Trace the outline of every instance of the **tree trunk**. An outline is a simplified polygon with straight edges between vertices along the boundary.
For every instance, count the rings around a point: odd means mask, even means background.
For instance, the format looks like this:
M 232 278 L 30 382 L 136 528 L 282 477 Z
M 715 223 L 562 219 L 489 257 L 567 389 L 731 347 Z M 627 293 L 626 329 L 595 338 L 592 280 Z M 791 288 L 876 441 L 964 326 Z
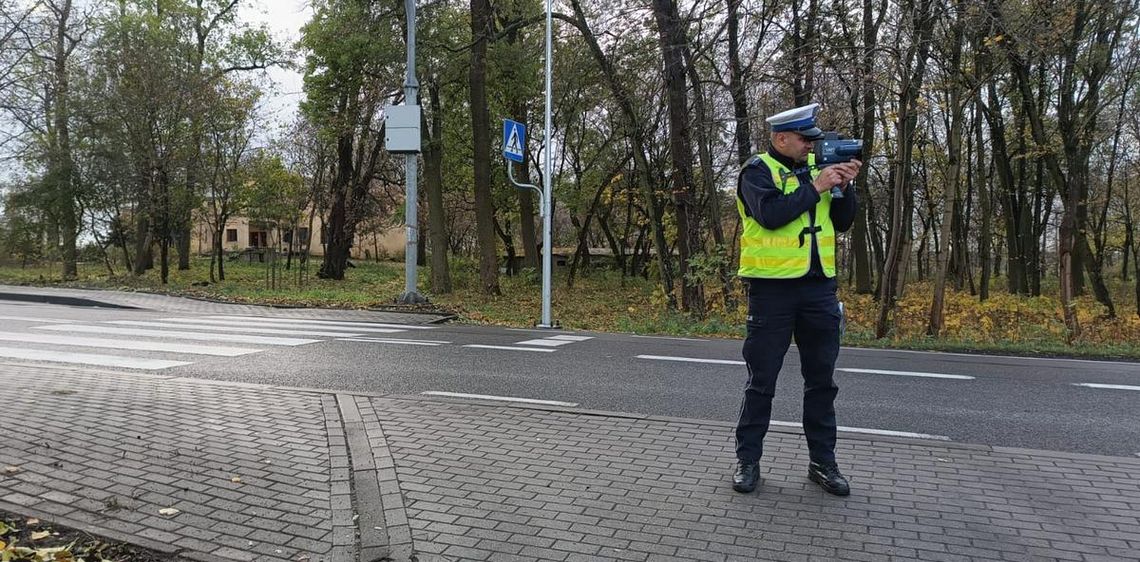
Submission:
M 153 238 L 153 231 L 149 217 L 143 212 L 136 219 L 135 261 L 133 271 L 134 276 L 140 276 L 153 267 L 153 256 L 152 252 Z
M 508 276 L 513 276 L 517 275 L 517 254 L 513 242 L 513 238 L 510 232 L 510 225 L 508 221 L 507 225 L 505 230 L 495 217 L 493 223 L 496 233 L 502 242 L 506 253 L 506 272 Z
M 689 112 L 683 52 L 687 39 L 683 30 L 675 0 L 653 0 L 653 9 L 659 33 L 659 44 L 662 51 L 664 63 L 664 80 L 667 96 L 669 131 L 669 147 L 671 167 L 670 181 L 672 186 L 678 232 L 679 274 L 682 284 L 682 309 L 702 317 L 705 312 L 703 289 L 699 279 L 690 274 L 690 260 L 701 253 L 702 242 L 700 232 L 701 213 L 696 198 L 693 174 L 692 151 L 689 123 Z
M 431 111 L 431 128 L 427 127 L 426 120 L 422 125 L 423 132 L 430 135 L 425 144 L 424 154 L 425 168 L 424 181 L 428 204 L 428 230 L 431 247 L 431 291 L 436 294 L 449 294 L 452 290 L 448 261 L 447 226 L 442 191 L 443 175 L 442 168 L 443 150 L 442 127 L 442 110 L 439 93 L 439 87 L 434 79 L 428 82 L 428 88 Z
M 915 131 L 917 127 L 917 97 L 923 86 L 930 47 L 930 39 L 935 23 L 934 0 L 919 0 L 918 7 L 908 0 L 902 12 L 909 14 L 914 36 L 900 67 L 905 73 L 899 97 L 899 113 L 897 123 L 897 138 L 898 154 L 896 164 L 892 173 L 894 185 L 891 237 L 880 293 L 880 306 L 876 328 L 876 338 L 886 337 L 891 327 L 889 320 L 904 286 L 910 246 L 909 226 L 907 204 L 911 189 L 911 163 Z
M 738 160 L 742 164 L 752 156 L 751 133 L 751 117 L 749 113 L 745 88 L 747 81 L 747 72 L 742 66 L 740 58 L 739 21 L 739 11 L 741 0 L 727 0 L 727 19 L 729 72 L 729 91 L 733 101 L 734 121 L 734 136 L 737 149 Z
M 211 236 L 209 273 L 208 276 L 210 283 L 216 283 L 218 280 L 216 276 L 215 263 L 222 261 L 222 233 L 219 229 L 215 229 Z
M 528 188 L 517 189 L 519 205 L 520 233 L 524 259 L 524 267 L 540 270 L 541 266 L 538 237 L 535 226 L 536 215 L 534 209 L 534 191 Z M 509 91 L 511 107 L 510 112 L 514 120 L 524 124 L 528 123 L 528 114 L 527 101 L 521 88 L 514 88 Z M 519 182 L 523 184 L 530 184 L 530 152 L 524 148 L 523 153 L 523 160 L 519 167 Z M 513 48 L 520 51 L 519 31 L 516 27 L 507 34 L 507 43 Z M 513 68 L 509 70 L 511 81 L 518 80 Z
M 979 291 L 979 300 L 983 302 L 988 300 L 991 272 L 990 264 L 991 260 L 992 234 L 992 205 L 987 170 L 982 127 L 982 108 L 980 94 L 975 102 L 974 133 L 975 137 L 976 163 L 975 180 L 978 187 L 978 195 L 981 206 L 981 228 L 979 244 L 979 259 L 981 266 L 981 273 Z
M 482 292 L 491 295 L 501 295 L 498 277 L 498 264 L 494 225 L 494 212 L 490 166 L 490 145 L 489 114 L 486 90 L 486 58 L 491 34 L 491 8 L 489 0 L 471 0 L 472 63 L 469 74 L 470 111 L 473 137 L 473 157 L 476 228 L 480 259 L 480 279 Z
M 814 82 L 818 42 L 819 0 L 808 0 L 806 14 L 800 15 L 801 2 L 792 2 L 792 32 L 790 38 L 792 45 L 790 54 L 791 64 L 792 89 L 796 106 L 801 106 L 810 103 L 814 94 Z
M 56 28 L 54 34 L 53 78 L 54 94 L 53 115 L 55 140 L 52 176 L 55 184 L 62 266 L 61 275 L 64 281 L 77 278 L 77 242 L 79 223 L 76 208 L 76 196 L 74 170 L 70 131 L 70 90 L 67 63 L 76 43 L 68 35 L 68 25 L 72 8 L 72 0 L 64 0 L 61 7 L 52 2 L 49 6 L 56 18 Z
M 342 132 L 337 142 L 337 170 L 334 178 L 333 201 L 328 220 L 324 223 L 327 230 L 327 241 L 324 258 L 317 277 L 324 279 L 343 280 L 350 255 L 352 234 L 347 214 L 347 202 L 349 186 L 353 175 L 353 135 L 349 132 Z
M 708 108 L 705 91 L 689 46 L 686 41 L 683 49 L 686 71 L 694 93 L 694 109 L 697 124 L 696 132 L 699 162 L 701 175 L 701 186 L 699 191 L 705 199 L 704 214 L 707 215 L 713 240 L 713 252 L 718 256 L 731 256 L 724 234 L 722 212 L 723 193 L 716 187 L 713 160 L 713 140 L 717 135 L 712 116 Z M 728 259 L 717 259 L 717 275 L 722 294 L 722 302 L 726 310 L 734 308 L 735 303 L 731 292 L 736 271 L 728 267 Z
M 876 9 L 875 0 L 863 0 L 862 7 L 863 41 L 859 70 L 860 74 L 859 89 L 862 107 L 856 123 L 864 144 L 864 154 L 873 154 L 875 149 L 875 118 L 878 101 L 875 80 L 875 52 L 878 42 L 878 33 L 886 13 L 886 0 L 881 0 Z M 856 187 L 859 191 L 860 203 L 857 209 L 851 237 L 851 243 L 854 261 L 855 291 L 859 294 L 874 294 L 874 272 L 871 250 L 869 217 L 873 207 L 873 200 L 869 182 L 870 166 L 864 166 L 856 180 Z M 852 108 L 854 115 L 857 108 Z
M 939 337 L 944 324 L 944 314 L 946 283 L 952 250 L 957 253 L 958 240 L 953 234 L 958 204 L 962 162 L 961 148 L 964 113 L 964 105 L 961 98 L 964 86 L 960 76 L 954 74 L 949 77 L 950 83 L 949 99 L 950 123 L 948 134 L 948 170 L 944 192 L 943 214 L 941 227 L 942 231 L 937 254 L 938 263 L 934 281 L 934 288 L 927 329 L 927 336 Z M 951 73 L 957 73 L 960 65 L 964 36 L 964 15 L 958 14 L 953 26 L 949 67 Z M 957 8 L 962 8 L 959 1 Z M 958 266 L 966 266 L 963 262 Z M 955 247 L 951 247 L 952 240 Z

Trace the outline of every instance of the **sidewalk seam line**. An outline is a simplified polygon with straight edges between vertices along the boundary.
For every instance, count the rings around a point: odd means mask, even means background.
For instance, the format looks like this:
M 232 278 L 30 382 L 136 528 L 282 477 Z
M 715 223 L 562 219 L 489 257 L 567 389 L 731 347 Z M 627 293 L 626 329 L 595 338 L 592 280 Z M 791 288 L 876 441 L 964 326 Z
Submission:
M 375 423 L 371 423 L 371 417 L 363 425 L 369 444 L 380 494 L 381 518 L 384 522 L 387 539 L 389 559 L 401 562 L 411 560 L 414 554 L 414 541 L 396 469 L 396 464 L 377 412 L 369 397 L 353 396 L 359 409 L 362 405 L 367 408 L 375 419 Z M 394 524 L 388 519 L 387 512 L 392 512 L 400 523 Z

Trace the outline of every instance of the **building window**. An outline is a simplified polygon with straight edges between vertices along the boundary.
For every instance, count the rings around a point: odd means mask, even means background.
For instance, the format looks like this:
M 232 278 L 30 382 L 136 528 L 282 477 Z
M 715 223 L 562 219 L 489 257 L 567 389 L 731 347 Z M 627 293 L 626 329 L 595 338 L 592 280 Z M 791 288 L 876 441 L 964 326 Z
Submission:
M 285 231 L 282 236 L 282 242 L 285 244 L 291 244 L 293 240 L 293 231 Z
M 238 242 L 238 233 L 237 229 L 226 229 L 226 242 Z
M 249 232 L 249 246 L 255 248 L 267 247 L 267 232 L 262 231 L 260 232 Z

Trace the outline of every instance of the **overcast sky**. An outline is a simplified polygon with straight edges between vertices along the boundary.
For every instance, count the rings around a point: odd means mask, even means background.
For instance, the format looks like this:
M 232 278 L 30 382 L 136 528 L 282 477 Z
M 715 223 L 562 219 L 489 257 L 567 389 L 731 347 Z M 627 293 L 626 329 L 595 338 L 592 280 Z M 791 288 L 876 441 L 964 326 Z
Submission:
M 243 10 L 239 13 L 242 19 L 251 23 L 266 24 L 275 37 L 290 46 L 300 38 L 300 29 L 310 19 L 312 12 L 308 0 L 247 0 L 242 2 Z M 269 89 L 265 102 L 267 116 L 280 123 L 289 123 L 295 114 L 297 105 L 303 97 L 301 74 L 294 70 L 276 68 L 269 71 L 268 76 L 277 85 Z

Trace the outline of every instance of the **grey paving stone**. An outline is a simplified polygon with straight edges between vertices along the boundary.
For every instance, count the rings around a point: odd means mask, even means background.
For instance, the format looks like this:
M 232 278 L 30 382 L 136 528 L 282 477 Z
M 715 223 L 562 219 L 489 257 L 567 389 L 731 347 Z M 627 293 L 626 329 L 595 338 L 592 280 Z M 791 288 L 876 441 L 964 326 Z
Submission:
M 352 397 L 354 426 L 342 427 L 337 397 L 318 393 L 150 376 L 59 370 L 52 383 L 77 390 L 76 395 L 38 396 L 38 370 L 0 364 L 0 378 L 28 389 L 0 410 L 0 426 L 15 428 L 0 464 L 22 463 L 22 473 L 0 476 L 0 504 L 67 517 L 127 535 L 147 536 L 181 546 L 189 559 L 279 559 L 335 560 L 358 546 L 351 509 L 360 509 L 356 478 L 371 475 L 373 504 L 393 550 L 444 559 L 611 560 L 783 560 L 1140 559 L 1140 485 L 1133 478 L 1140 460 L 840 435 L 839 460 L 853 481 L 853 496 L 839 499 L 825 494 L 805 479 L 806 451 L 801 434 L 778 429 L 769 434 L 761 488 L 749 496 L 733 493 L 727 481 L 733 464 L 731 427 L 725 424 L 413 399 Z M 182 514 L 166 519 L 157 513 L 166 506 L 180 509 Z M 352 470 L 362 446 L 371 456 Z
M 575 415 L 565 412 L 373 398 L 374 420 L 396 437 L 389 444 L 400 475 L 431 474 L 437 479 L 448 474 L 432 466 L 441 454 L 457 466 L 480 468 L 477 478 L 464 471 L 450 482 L 464 497 L 480 501 L 477 515 L 462 516 L 452 522 L 473 537 L 486 530 L 480 521 L 499 521 L 493 530 L 514 533 L 509 542 L 539 548 L 570 544 L 600 546 L 596 558 L 611 559 L 606 547 L 682 559 L 794 559 L 835 558 L 853 552 L 852 559 L 923 558 L 955 559 L 973 552 L 996 557 L 1025 548 L 1032 531 L 1064 534 L 1068 552 L 1092 556 L 1129 543 L 1126 537 L 1104 537 L 1118 542 L 1099 544 L 1080 541 L 1121 524 L 1138 524 L 1135 514 L 1125 510 L 1140 499 L 1136 484 L 1123 478 L 1106 486 L 1097 465 L 1078 457 L 1064 461 L 1077 466 L 1051 473 L 1050 481 L 1025 485 L 1028 476 L 1040 473 L 1033 464 L 1053 466 L 1057 460 L 1028 454 L 1016 459 L 1006 452 L 915 442 L 861 440 L 840 452 L 852 452 L 854 460 L 840 458 L 855 484 L 855 495 L 846 499 L 829 497 L 807 482 L 803 474 L 807 460 L 801 434 L 774 431 L 769 439 L 775 460 L 765 463 L 765 485 L 753 496 L 736 496 L 725 484 L 732 465 L 731 433 L 723 426 Z M 534 464 L 534 437 L 542 434 L 541 457 L 563 459 L 554 465 Z M 1048 524 L 1065 526 L 1065 519 L 1079 518 L 1084 526 L 1067 533 L 1043 527 Z M 410 484 L 430 502 L 435 489 L 419 482 Z M 984 545 L 952 531 L 978 529 Z M 1020 542 L 994 541 L 1003 525 Z M 1067 491 L 1062 501 L 1047 502 L 1051 491 Z M 590 495 L 565 502 L 562 491 Z M 556 543 L 534 545 L 535 537 Z M 408 512 L 413 524 L 420 513 Z M 573 523 L 561 530 L 554 523 Z M 520 552 L 540 556 L 538 549 Z M 558 478 L 562 469 L 570 478 Z
M 50 389 L 42 385 L 43 369 L 0 365 L 0 375 L 7 384 L 20 384 L 29 400 L 14 402 L 0 412 L 0 423 L 11 431 L 30 431 L 56 451 L 82 451 L 55 472 L 43 471 L 54 500 L 70 500 L 70 507 L 43 500 L 44 512 L 62 515 L 73 506 L 76 518 L 115 532 L 178 544 L 189 554 L 252 559 L 265 554 L 250 554 L 248 534 L 282 529 L 280 514 L 298 513 L 299 507 L 265 488 L 276 479 L 328 494 L 328 475 L 310 478 L 289 468 L 295 459 L 327 464 L 327 443 L 320 396 L 261 387 L 224 385 L 159 376 L 121 375 L 104 371 L 94 374 L 62 369 L 51 373 L 53 382 L 77 391 L 70 395 L 49 395 Z M 10 492 L 12 481 L 0 479 L 0 501 L 21 500 Z M 306 526 L 332 531 L 327 516 L 305 519 Z M 261 472 L 253 476 L 247 461 L 273 457 L 273 463 L 256 465 Z M 170 506 L 183 513 L 166 519 L 158 511 Z M 224 536 L 234 543 L 219 552 Z M 281 425 L 290 425 L 292 432 L 280 432 Z M 230 481 L 234 475 L 242 478 L 241 485 Z M 239 465 L 238 452 L 247 458 Z M 329 544 L 313 550 L 325 552 Z

